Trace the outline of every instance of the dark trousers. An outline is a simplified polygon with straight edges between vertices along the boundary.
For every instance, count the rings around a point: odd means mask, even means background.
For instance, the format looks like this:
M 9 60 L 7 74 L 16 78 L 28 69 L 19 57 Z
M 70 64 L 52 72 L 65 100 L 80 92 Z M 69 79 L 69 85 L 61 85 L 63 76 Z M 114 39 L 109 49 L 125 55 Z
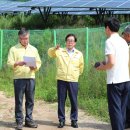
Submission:
M 65 102 L 67 97 L 67 93 L 68 91 L 69 100 L 70 98 L 71 108 L 70 119 L 73 120 L 77 121 L 78 115 L 77 99 L 78 91 L 78 82 L 68 82 L 60 80 L 57 81 L 57 86 L 58 102 L 58 115 L 59 121 L 65 121 Z
M 128 88 L 130 84 L 130 82 L 123 82 L 125 83 L 112 84 L 108 84 L 107 87 L 107 92 L 108 102 L 108 106 L 110 118 L 112 129 L 113 130 L 124 130 L 125 121 L 126 115 L 126 108 L 128 96 Z
M 25 104 L 25 108 L 26 112 L 25 121 L 29 121 L 32 120 L 32 113 L 34 105 L 34 100 L 35 84 L 35 80 L 33 79 L 14 79 L 14 85 L 15 101 L 15 116 L 16 122 L 23 122 L 23 113 L 22 111 L 23 97 L 25 93 L 25 100 L 26 100 Z
M 125 125 L 130 127 L 130 108 L 128 107 L 127 106 L 126 113 L 126 121 Z M 130 101 L 129 98 L 128 100 Z M 130 103 L 130 102 L 129 101 L 129 103 Z
M 128 99 L 126 111 L 126 126 L 129 126 L 130 128 L 130 86 L 129 86 Z

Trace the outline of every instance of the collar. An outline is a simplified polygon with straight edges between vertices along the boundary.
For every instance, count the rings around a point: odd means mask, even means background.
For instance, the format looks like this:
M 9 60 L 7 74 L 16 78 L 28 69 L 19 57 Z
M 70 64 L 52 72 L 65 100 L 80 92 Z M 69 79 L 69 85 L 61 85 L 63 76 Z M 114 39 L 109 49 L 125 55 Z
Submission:
M 21 48 L 25 48 L 24 45 L 23 47 L 21 43 L 18 43 L 18 46 Z M 29 42 L 26 48 L 28 48 L 30 46 Z
M 70 50 L 67 48 L 66 47 L 67 52 L 72 53 L 73 53 L 75 52 L 75 48 L 74 48 L 71 50 Z
M 112 33 L 110 37 L 114 37 L 112 36 L 116 37 L 114 36 L 119 36 L 119 34 L 115 32 L 116 33 Z
M 79 53 L 79 51 L 75 48 L 72 49 L 71 52 L 68 52 L 67 49 L 68 48 L 62 48 L 62 51 L 67 53 Z M 73 49 L 73 52 L 72 51 Z

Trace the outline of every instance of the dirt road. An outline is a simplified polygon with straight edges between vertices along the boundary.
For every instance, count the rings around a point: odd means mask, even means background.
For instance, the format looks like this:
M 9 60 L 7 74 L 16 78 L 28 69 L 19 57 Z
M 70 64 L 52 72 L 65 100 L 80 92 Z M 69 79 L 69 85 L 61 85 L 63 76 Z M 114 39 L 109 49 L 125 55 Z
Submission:
M 38 130 L 59 130 L 59 128 L 57 128 L 58 121 L 57 116 L 57 105 L 56 103 L 52 104 L 47 103 L 43 101 L 35 101 L 35 105 L 33 115 L 34 119 L 36 120 L 39 125 L 37 129 Z M 5 96 L 1 91 L 0 93 L 0 130 L 15 130 L 15 126 L 14 111 L 14 98 L 9 98 L 5 97 Z M 111 130 L 110 125 L 111 124 L 107 124 L 107 123 L 95 120 L 93 117 L 87 116 L 87 114 L 81 110 L 79 110 L 79 120 L 78 122 L 79 126 L 80 127 L 75 130 Z M 66 108 L 66 126 L 61 130 L 71 130 L 75 128 L 73 128 L 70 125 L 69 115 L 70 109 L 71 108 Z M 24 127 L 23 130 L 35 130 L 33 129 Z

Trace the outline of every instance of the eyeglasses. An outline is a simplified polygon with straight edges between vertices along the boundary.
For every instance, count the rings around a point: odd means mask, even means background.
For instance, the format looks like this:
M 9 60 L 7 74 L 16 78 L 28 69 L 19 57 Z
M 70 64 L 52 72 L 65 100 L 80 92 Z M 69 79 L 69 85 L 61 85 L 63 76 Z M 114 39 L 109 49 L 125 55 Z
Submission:
M 28 40 L 30 38 L 26 37 L 19 37 L 20 40 Z
M 75 42 L 75 40 L 68 39 L 65 41 L 70 42 Z

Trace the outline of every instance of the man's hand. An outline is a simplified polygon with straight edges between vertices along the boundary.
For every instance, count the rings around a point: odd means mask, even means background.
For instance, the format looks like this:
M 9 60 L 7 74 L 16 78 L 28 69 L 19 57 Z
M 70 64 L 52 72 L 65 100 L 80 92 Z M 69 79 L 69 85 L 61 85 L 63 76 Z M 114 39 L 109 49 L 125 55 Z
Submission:
M 19 61 L 21 62 L 16 62 L 14 65 L 14 67 L 18 66 L 22 66 L 26 64 L 24 61 Z
M 37 67 L 31 66 L 29 66 L 30 70 L 34 70 L 38 68 Z
M 102 62 L 96 62 L 94 65 L 95 68 L 99 67 L 101 65 L 105 65 L 107 63 L 104 61 Z
M 55 48 L 57 51 L 60 47 L 59 43 L 58 46 L 57 44 Z
M 101 70 L 104 65 L 105 65 L 104 62 L 97 62 L 97 66 L 95 65 L 96 70 Z

